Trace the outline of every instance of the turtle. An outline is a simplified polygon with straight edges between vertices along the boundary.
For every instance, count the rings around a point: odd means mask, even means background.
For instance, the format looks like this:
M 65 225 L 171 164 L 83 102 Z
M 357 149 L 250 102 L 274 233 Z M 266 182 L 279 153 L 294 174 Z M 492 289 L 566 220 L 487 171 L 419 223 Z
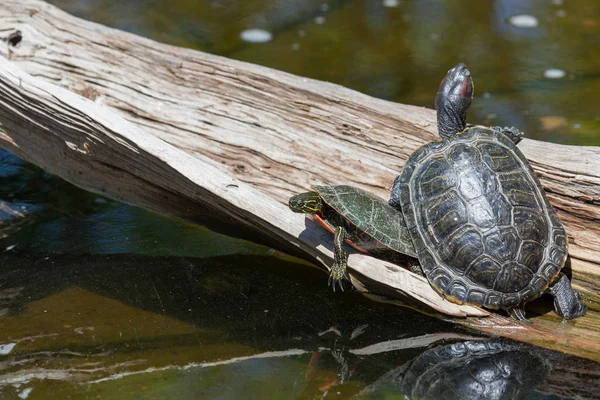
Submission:
M 537 177 L 525 157 L 517 147 L 522 135 L 515 127 L 489 127 L 466 124 L 466 112 L 473 97 L 473 83 L 470 70 L 462 63 L 449 70 L 439 87 L 435 100 L 440 141 L 433 141 L 422 146 L 411 155 L 393 185 L 389 203 L 403 214 L 417 253 L 420 265 L 431 286 L 446 299 L 459 304 L 472 304 L 491 309 L 503 309 L 516 320 L 526 322 L 524 304 L 547 292 L 554 297 L 554 310 L 565 319 L 572 319 L 585 315 L 586 307 L 579 293 L 574 292 L 568 279 L 561 271 L 567 258 L 567 236 L 563 225 L 549 202 Z
M 336 282 L 343 291 L 343 280 L 348 278 L 346 272 L 348 254 L 344 248 L 344 241 L 359 251 L 382 259 L 399 263 L 408 263 L 410 267 L 414 268 L 416 255 L 410 235 L 404 221 L 404 217 L 384 199 L 359 188 L 346 185 L 331 185 L 329 186 L 312 186 L 312 191 L 302 193 L 292 196 L 288 203 L 290 209 L 295 212 L 312 214 L 316 220 L 334 235 L 334 262 L 330 272 L 329 283 L 335 291 Z

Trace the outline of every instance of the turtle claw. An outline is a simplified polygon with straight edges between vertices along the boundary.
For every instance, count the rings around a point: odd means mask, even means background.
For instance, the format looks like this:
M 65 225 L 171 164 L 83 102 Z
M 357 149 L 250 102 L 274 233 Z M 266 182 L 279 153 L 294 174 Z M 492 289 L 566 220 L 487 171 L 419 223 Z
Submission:
M 336 283 L 343 293 L 344 289 L 343 284 L 344 280 L 350 280 L 345 270 L 342 266 L 334 264 L 333 268 L 332 268 L 329 276 L 328 285 L 332 287 L 334 293 L 336 289 Z
M 341 279 L 337 281 L 342 292 L 344 292 L 344 289 L 343 284 L 344 280 L 342 279 Z M 335 286 L 335 281 L 334 283 L 334 288 Z
M 336 282 L 331 276 L 330 274 L 328 281 L 328 286 L 332 287 L 332 288 L 335 293 L 335 282 Z
M 532 323 L 526 317 L 525 310 L 522 308 L 519 307 L 515 308 L 505 310 L 507 311 L 507 312 L 513 319 L 519 323 Z
M 336 291 L 336 284 L 338 284 L 342 292 L 344 291 L 343 282 L 346 277 L 345 275 L 341 278 L 336 278 L 331 275 L 330 276 L 328 282 L 328 286 L 331 286 L 334 292 Z

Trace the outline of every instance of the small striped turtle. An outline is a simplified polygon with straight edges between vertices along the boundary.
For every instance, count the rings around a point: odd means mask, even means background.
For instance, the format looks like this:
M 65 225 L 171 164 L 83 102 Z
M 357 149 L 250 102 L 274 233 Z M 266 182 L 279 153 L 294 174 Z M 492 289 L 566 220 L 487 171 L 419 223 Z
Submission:
M 334 234 L 334 262 L 330 272 L 329 283 L 334 289 L 337 282 L 343 291 L 342 280 L 347 277 L 346 272 L 348 254 L 343 247 L 345 241 L 357 250 L 379 258 L 395 262 L 408 262 L 411 258 L 416 256 L 410 235 L 406 227 L 403 216 L 394 209 L 383 199 L 359 188 L 343 185 L 334 186 L 312 186 L 313 191 L 303 193 L 293 196 L 289 200 L 289 206 L 292 211 L 302 213 L 313 214 L 315 219 L 328 230 Z M 417 263 L 413 258 L 412 262 Z
M 492 309 L 505 309 L 516 320 L 525 320 L 524 304 L 547 292 L 554 296 L 554 310 L 566 320 L 585 315 L 586 307 L 578 293 L 574 292 L 567 277 L 560 272 L 567 258 L 567 236 L 562 224 L 546 197 L 543 188 L 525 157 L 516 146 L 522 135 L 516 128 L 466 126 L 465 118 L 473 96 L 473 82 L 469 71 L 463 63 L 450 70 L 440 86 L 435 100 L 439 134 L 442 140 L 426 144 L 413 153 L 395 182 L 389 204 L 402 211 L 416 249 L 421 266 L 432 287 L 447 299 L 459 304 L 468 303 Z

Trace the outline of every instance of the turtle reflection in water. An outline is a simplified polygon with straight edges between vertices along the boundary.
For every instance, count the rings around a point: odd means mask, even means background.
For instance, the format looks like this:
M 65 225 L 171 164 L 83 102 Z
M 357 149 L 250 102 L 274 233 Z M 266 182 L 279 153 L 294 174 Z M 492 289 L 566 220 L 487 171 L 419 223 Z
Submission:
M 345 241 L 359 251 L 387 260 L 399 263 L 417 264 L 416 255 L 410 235 L 404 221 L 404 217 L 388 204 L 384 199 L 358 188 L 345 185 L 336 186 L 313 186 L 313 191 L 299 194 L 291 197 L 289 201 L 289 206 L 292 211 L 313 214 L 316 220 L 328 230 L 334 234 L 334 263 L 330 272 L 330 283 L 335 290 L 336 283 L 343 289 L 342 283 L 343 279 L 347 279 L 346 271 L 348 254 L 344 248 Z
M 558 217 L 546 197 L 540 183 L 525 157 L 516 146 L 522 135 L 516 128 L 466 126 L 466 112 L 473 97 L 473 82 L 469 71 L 463 63 L 450 70 L 440 85 L 435 101 L 439 134 L 442 140 L 424 145 L 412 154 L 394 184 L 389 203 L 403 213 L 423 271 L 433 288 L 450 301 L 461 304 L 465 303 L 478 305 L 493 309 L 505 309 L 516 320 L 525 320 L 524 305 L 547 291 L 554 296 L 555 312 L 567 320 L 585 315 L 586 308 L 578 293 L 574 292 L 567 277 L 560 272 L 567 259 L 567 244 L 566 233 Z
M 479 340 L 468 341 L 439 346 L 428 350 L 415 359 L 380 378 L 376 386 L 392 383 L 409 399 L 488 399 L 492 400 L 507 399 L 521 399 L 530 398 L 531 394 L 550 372 L 556 362 L 562 358 L 561 354 L 533 346 L 504 339 Z

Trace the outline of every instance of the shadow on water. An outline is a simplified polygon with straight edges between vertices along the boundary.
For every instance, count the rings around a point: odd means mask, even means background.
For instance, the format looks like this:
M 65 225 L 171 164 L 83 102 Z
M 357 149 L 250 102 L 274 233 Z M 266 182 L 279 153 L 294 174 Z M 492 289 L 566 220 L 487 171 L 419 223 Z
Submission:
M 1 255 L 0 296 L 2 309 L 0 343 L 0 391 L 9 399 L 28 390 L 29 399 L 46 398 L 50 392 L 57 398 L 97 396 L 104 398 L 302 398 L 341 397 L 378 398 L 402 393 L 436 399 L 436 390 L 455 390 L 459 398 L 468 398 L 466 389 L 505 395 L 485 398 L 508 398 L 505 394 L 549 392 L 562 397 L 574 391 L 593 399 L 591 388 L 580 385 L 582 379 L 600 378 L 600 365 L 512 341 L 482 339 L 438 320 L 397 307 L 376 303 L 356 293 L 332 294 L 325 284 L 327 276 L 321 271 L 274 257 L 230 255 L 203 259 L 125 255 L 72 256 L 6 252 Z M 422 374 L 433 382 L 424 389 L 411 382 L 413 374 Z M 571 367 L 559 369 L 565 359 Z

